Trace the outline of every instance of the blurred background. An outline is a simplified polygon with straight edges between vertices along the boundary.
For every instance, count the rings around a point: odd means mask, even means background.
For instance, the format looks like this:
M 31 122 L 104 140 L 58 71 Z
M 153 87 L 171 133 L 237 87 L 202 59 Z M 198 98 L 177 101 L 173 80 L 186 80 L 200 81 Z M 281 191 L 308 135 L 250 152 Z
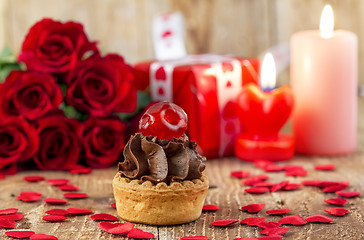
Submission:
M 290 37 L 294 32 L 309 29 L 318 29 L 321 14 L 324 4 L 329 3 L 333 7 L 335 19 L 335 29 L 343 29 L 352 31 L 358 35 L 359 41 L 359 83 L 364 85 L 364 45 L 361 45 L 361 40 L 364 33 L 364 0 L 233 0 L 71 0 L 0 0 L 0 48 L 9 47 L 17 54 L 27 31 L 34 23 L 44 17 L 51 17 L 56 20 L 66 21 L 71 20 L 83 23 L 91 41 L 99 41 L 99 48 L 104 52 L 115 52 L 124 56 L 127 62 L 134 63 L 155 58 L 152 40 L 152 21 L 154 16 L 165 13 L 178 11 L 184 15 L 186 23 L 186 35 L 185 42 L 188 53 L 207 53 L 230 54 L 248 57 L 258 57 L 267 50 L 280 44 L 288 44 Z M 278 85 L 289 82 L 289 72 L 287 68 L 278 75 Z

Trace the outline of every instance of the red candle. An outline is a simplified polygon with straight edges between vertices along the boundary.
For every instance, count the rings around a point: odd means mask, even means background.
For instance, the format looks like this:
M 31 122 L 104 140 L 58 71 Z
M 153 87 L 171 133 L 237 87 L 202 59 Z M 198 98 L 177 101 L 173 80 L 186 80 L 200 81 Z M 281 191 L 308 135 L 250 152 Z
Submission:
M 294 139 L 291 135 L 280 133 L 280 131 L 288 119 L 292 111 L 294 101 L 292 92 L 290 87 L 284 86 L 273 90 L 269 92 L 265 92 L 257 85 L 252 83 L 245 86 L 237 98 L 237 110 L 242 126 L 242 133 L 235 139 L 235 155 L 242 160 L 252 161 L 262 159 L 274 161 L 278 161 L 291 159 L 294 155 Z M 266 75 L 263 71 L 267 71 L 263 60 L 262 70 L 262 78 L 261 82 L 266 82 Z M 275 81 L 275 70 L 270 77 Z M 274 60 L 273 67 L 274 69 Z

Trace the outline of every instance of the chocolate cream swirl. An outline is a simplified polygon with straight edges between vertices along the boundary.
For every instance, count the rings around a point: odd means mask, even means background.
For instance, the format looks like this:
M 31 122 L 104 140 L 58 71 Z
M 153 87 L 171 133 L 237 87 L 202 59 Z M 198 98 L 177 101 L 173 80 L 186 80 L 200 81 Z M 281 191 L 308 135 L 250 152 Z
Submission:
M 156 184 L 160 182 L 165 182 L 167 183 L 179 181 L 197 179 L 202 176 L 202 172 L 205 168 L 205 163 L 206 158 L 199 155 L 196 149 L 197 145 L 194 141 L 189 141 L 188 137 L 184 134 L 179 138 L 175 138 L 172 140 L 160 140 L 156 137 L 150 136 L 145 136 L 141 133 L 138 133 L 130 138 L 124 149 L 124 161 L 119 163 L 118 168 L 122 176 L 132 179 L 139 179 L 142 181 L 150 181 Z

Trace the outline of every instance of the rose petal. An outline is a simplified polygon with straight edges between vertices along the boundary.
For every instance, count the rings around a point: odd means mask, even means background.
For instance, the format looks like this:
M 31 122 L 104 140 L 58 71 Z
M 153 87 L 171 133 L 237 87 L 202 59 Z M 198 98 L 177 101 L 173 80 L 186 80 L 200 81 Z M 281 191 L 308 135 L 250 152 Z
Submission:
M 269 235 L 269 236 L 274 235 L 280 235 L 285 233 L 290 229 L 287 227 L 277 227 L 273 228 L 269 228 L 263 229 L 260 233 L 260 234 Z
M 360 192 L 354 191 L 347 191 L 341 190 L 343 191 L 338 191 L 334 193 L 338 195 L 339 195 L 339 196 L 348 198 L 355 197 L 360 195 Z
M 291 184 L 287 184 L 283 189 L 287 191 L 290 190 L 294 190 L 300 187 L 301 185 L 302 184 L 293 183 L 289 183 Z
M 264 171 L 269 172 L 273 172 L 284 171 L 285 169 L 285 167 L 284 166 L 280 166 L 272 163 L 273 164 L 267 164 L 263 169 Z
M 94 212 L 90 209 L 84 208 L 68 208 L 67 210 L 70 214 L 77 215 L 81 215 L 88 214 Z
M 184 237 L 181 237 L 180 240 L 208 240 L 208 237 L 206 236 L 188 236 Z
M 316 186 L 322 182 L 321 180 L 303 180 L 301 183 L 306 186 Z
M 265 187 L 252 187 L 250 188 L 244 190 L 244 191 L 249 193 L 256 194 L 261 194 L 269 191 L 269 188 Z
M 273 192 L 280 190 L 286 186 L 288 183 L 289 185 L 289 181 L 283 181 L 279 183 L 274 185 L 270 188 L 270 191 Z
M 69 214 L 69 212 L 67 210 L 63 209 L 51 209 L 53 210 L 49 210 L 44 213 L 52 215 L 57 215 L 64 216 Z
M 233 177 L 240 179 L 248 177 L 250 174 L 250 172 L 249 171 L 245 171 L 241 170 L 242 171 L 232 171 L 230 175 Z
M 76 191 L 80 190 L 80 188 L 74 185 L 70 184 L 66 184 L 64 185 L 58 186 L 58 188 L 64 191 Z
M 142 229 L 133 228 L 127 235 L 127 237 L 131 238 L 144 239 L 149 239 L 154 237 L 154 234 L 147 232 L 140 230 Z
M 280 224 L 276 222 L 262 222 L 256 225 L 256 226 L 260 227 L 264 229 L 274 228 L 279 227 Z
M 58 238 L 54 236 L 50 235 L 43 234 L 37 233 L 39 234 L 35 234 L 30 237 L 30 240 L 58 240 Z
M 42 196 L 43 194 L 38 192 L 32 191 L 24 191 L 20 193 L 20 196 L 25 196 L 29 195 Z
M 219 207 L 216 205 L 204 205 L 202 209 L 202 211 L 215 211 L 219 210 Z
M 257 204 L 251 204 L 241 207 L 241 210 L 246 211 L 250 213 L 256 213 L 262 210 L 265 205 L 265 203 L 261 203 Z
M 7 208 L 9 209 L 4 209 L 0 210 L 0 215 L 5 215 L 14 214 L 18 212 L 18 209 L 16 208 Z
M 7 236 L 19 239 L 28 238 L 36 233 L 32 231 L 8 231 L 4 233 L 7 235 Z
M 241 224 L 246 224 L 252 226 L 257 226 L 257 224 L 261 224 L 259 223 L 264 222 L 267 217 L 253 217 L 251 218 L 247 218 L 243 220 L 240 221 Z
M 222 220 L 218 220 L 211 222 L 211 225 L 221 227 L 225 227 L 233 224 L 239 221 L 237 220 L 239 219 L 226 219 Z
M 63 196 L 67 198 L 76 199 L 87 198 L 88 196 L 88 194 L 84 193 L 67 193 L 63 195 Z
M 325 202 L 330 204 L 333 205 L 340 205 L 338 206 L 346 205 L 348 201 L 347 199 L 341 198 L 334 198 L 330 199 L 324 200 Z
M 45 180 L 46 179 L 42 176 L 28 176 L 24 177 L 24 180 L 30 182 L 36 182 Z
M 324 188 L 323 191 L 323 192 L 327 193 L 336 192 L 344 189 L 348 186 L 340 184 L 336 184 L 336 185 L 329 186 Z
M 256 183 L 252 186 L 257 187 L 265 187 L 269 188 L 276 185 L 275 183 L 267 182 L 259 182 L 257 183 Z
M 118 218 L 112 215 L 104 213 L 99 213 L 101 214 L 95 214 L 89 217 L 92 219 L 96 221 L 117 221 L 118 219 Z
M 89 174 L 91 173 L 93 169 L 91 168 L 82 168 L 78 169 L 75 169 L 68 171 L 72 174 Z
M 111 205 L 110 203 L 110 206 L 116 209 L 116 203 L 112 203 Z
M 52 198 L 47 198 L 43 199 L 43 201 L 49 204 L 54 205 L 63 205 L 67 203 L 67 201 L 62 199 Z
M 0 220 L 11 220 L 18 221 L 24 218 L 25 215 L 21 214 L 10 214 L 8 215 L 2 215 L 0 216 Z
M 326 171 L 331 170 L 335 170 L 336 166 L 333 164 L 327 164 L 323 165 L 316 165 L 315 168 L 317 170 L 322 170 Z
M 270 176 L 262 175 L 256 175 L 252 176 L 243 180 L 242 179 L 242 184 L 249 186 L 253 186 L 255 184 L 259 182 L 262 182 L 270 178 L 268 177 Z
M 49 179 L 51 180 L 47 180 L 47 183 L 52 184 L 50 185 L 58 186 L 67 184 L 69 181 L 68 179 Z
M 60 222 L 65 220 L 69 218 L 68 217 L 57 215 L 45 215 L 42 219 L 46 221 L 53 222 Z
M 334 185 L 338 185 L 339 184 L 348 186 L 350 183 L 346 181 L 336 182 L 338 181 L 322 181 L 315 186 L 319 188 L 324 188 L 329 187 Z
M 258 237 L 258 240 L 279 240 L 283 238 L 283 236 L 281 235 L 270 235 L 272 236 L 268 236 Z
M 303 176 L 301 177 L 307 176 L 307 170 L 305 170 L 305 169 L 301 167 L 302 168 L 294 168 L 287 170 L 286 169 L 285 175 L 288 176 Z
M 306 221 L 309 222 L 317 222 L 326 223 L 330 223 L 334 220 L 333 219 L 327 216 L 319 214 L 315 215 L 312 215 L 305 218 Z
M 277 209 L 267 210 L 266 213 L 270 215 L 283 215 L 291 211 L 291 209 L 285 208 L 281 209 Z
M 267 160 L 256 160 L 255 159 L 254 164 L 257 168 L 264 169 L 265 166 L 268 165 L 272 164 L 274 162 Z
M 104 222 L 100 222 L 99 225 L 100 229 L 112 234 L 126 234 L 130 232 L 134 227 L 133 223 L 125 222 L 127 223 L 116 223 Z
M 17 227 L 16 226 L 16 222 L 13 220 L 0 219 L 0 229 L 3 228 L 9 229 Z
M 297 225 L 305 225 L 306 223 L 306 222 L 301 216 L 297 215 L 289 215 L 291 216 L 286 216 L 280 219 L 278 222 L 280 225 L 286 224 Z
M 339 216 L 343 216 L 347 213 L 350 212 L 346 209 L 342 208 L 328 208 L 330 209 L 325 209 L 323 210 L 332 215 Z
M 232 240 L 258 240 L 258 238 L 250 237 L 242 237 L 240 238 L 236 238 Z

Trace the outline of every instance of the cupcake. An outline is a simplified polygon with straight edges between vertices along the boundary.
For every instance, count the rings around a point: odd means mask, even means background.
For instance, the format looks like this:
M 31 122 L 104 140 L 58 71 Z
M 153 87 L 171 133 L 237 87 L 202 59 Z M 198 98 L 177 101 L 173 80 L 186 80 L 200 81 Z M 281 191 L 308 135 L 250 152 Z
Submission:
M 202 173 L 205 168 L 205 158 L 198 154 L 195 142 L 189 140 L 185 132 L 187 128 L 187 115 L 182 109 L 173 103 L 161 102 L 151 106 L 142 117 L 139 123 L 140 132 L 130 138 L 124 149 L 124 160 L 118 164 L 118 172 L 113 179 L 113 186 L 117 212 L 120 217 L 127 221 L 155 225 L 170 225 L 186 223 L 193 221 L 200 217 L 205 198 L 209 187 L 207 177 Z

